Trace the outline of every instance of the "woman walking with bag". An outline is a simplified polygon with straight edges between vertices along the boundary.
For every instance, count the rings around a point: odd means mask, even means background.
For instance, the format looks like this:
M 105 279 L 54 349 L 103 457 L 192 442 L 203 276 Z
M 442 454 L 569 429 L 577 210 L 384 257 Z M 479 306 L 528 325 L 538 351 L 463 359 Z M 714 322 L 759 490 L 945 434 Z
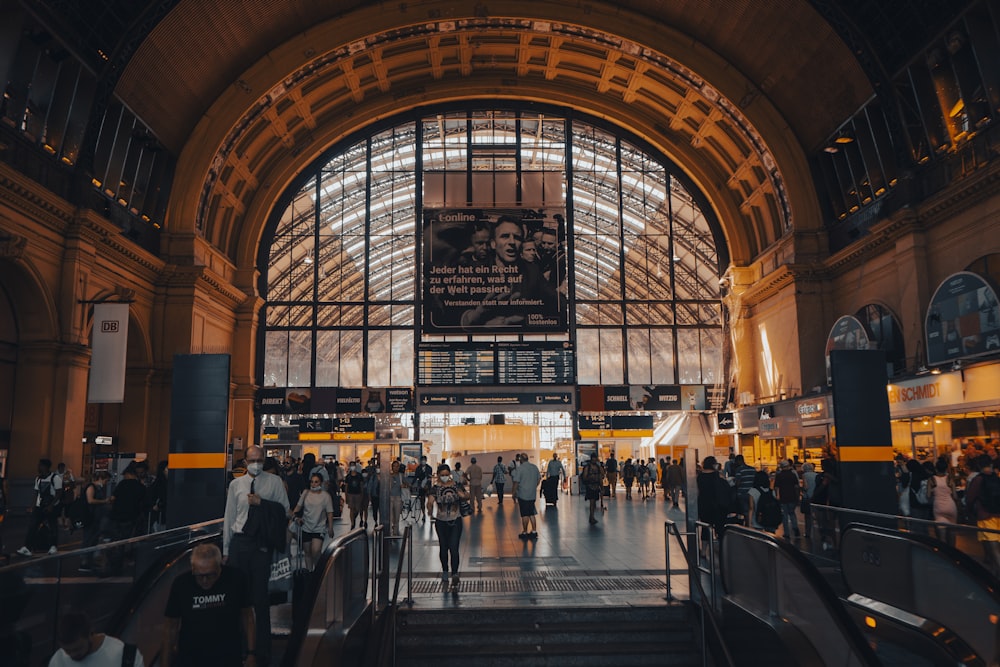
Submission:
M 454 592 L 458 590 L 460 557 L 459 548 L 462 532 L 461 501 L 469 501 L 470 495 L 465 488 L 455 483 L 448 464 L 440 464 L 437 470 L 437 483 L 431 488 L 437 510 L 435 526 L 438 537 L 440 550 L 439 555 L 442 568 L 442 588 L 448 585 L 449 561 L 451 570 L 451 581 L 450 590 Z
M 318 557 L 321 552 L 325 536 L 333 537 L 333 508 L 332 499 L 328 493 L 324 493 L 322 476 L 314 472 L 309 479 L 309 489 L 302 493 L 293 511 L 302 533 L 302 544 L 306 559 L 306 568 L 312 570 Z

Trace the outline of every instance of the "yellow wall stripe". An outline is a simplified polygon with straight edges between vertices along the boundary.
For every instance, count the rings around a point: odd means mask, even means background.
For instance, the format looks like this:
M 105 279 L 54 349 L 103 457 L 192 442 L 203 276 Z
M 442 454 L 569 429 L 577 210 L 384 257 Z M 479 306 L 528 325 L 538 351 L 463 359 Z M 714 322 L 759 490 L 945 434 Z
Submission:
M 226 467 L 227 457 L 226 453 L 171 453 L 168 457 L 168 469 L 222 469 Z
M 894 453 L 891 446 L 840 446 L 838 449 L 839 459 L 843 462 L 877 462 L 881 461 L 890 462 L 893 460 Z

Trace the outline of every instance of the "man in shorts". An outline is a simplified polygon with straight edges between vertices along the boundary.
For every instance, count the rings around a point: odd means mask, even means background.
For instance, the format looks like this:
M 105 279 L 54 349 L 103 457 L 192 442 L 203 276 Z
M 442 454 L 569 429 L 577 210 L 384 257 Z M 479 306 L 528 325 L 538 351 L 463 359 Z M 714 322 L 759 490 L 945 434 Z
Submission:
M 526 454 L 520 454 L 518 458 L 520 463 L 514 470 L 512 474 L 513 483 L 512 490 L 512 495 L 518 503 L 522 524 L 522 531 L 519 536 L 521 539 L 537 538 L 536 516 L 537 512 L 535 502 L 541 478 L 539 468 L 529 461 Z

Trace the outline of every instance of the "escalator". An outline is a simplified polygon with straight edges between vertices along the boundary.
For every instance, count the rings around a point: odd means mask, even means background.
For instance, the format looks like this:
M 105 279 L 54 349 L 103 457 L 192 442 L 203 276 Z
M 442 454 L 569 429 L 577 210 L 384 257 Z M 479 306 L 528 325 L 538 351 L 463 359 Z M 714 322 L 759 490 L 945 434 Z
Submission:
M 844 605 L 872 644 L 881 652 L 894 654 L 906 649 L 917 656 L 911 664 L 988 665 L 996 656 L 1000 612 L 1000 583 L 976 561 L 945 543 L 925 535 L 860 524 L 850 524 L 841 533 L 841 571 L 848 591 Z
M 861 524 L 848 524 L 840 534 L 840 566 L 844 592 L 840 596 L 810 561 L 789 543 L 768 533 L 732 526 L 723 533 L 720 562 L 724 591 L 724 634 L 739 664 L 802 665 L 885 665 L 915 667 L 946 665 L 987 666 L 994 658 L 997 645 L 1000 596 L 997 580 L 978 563 L 950 546 L 928 536 Z

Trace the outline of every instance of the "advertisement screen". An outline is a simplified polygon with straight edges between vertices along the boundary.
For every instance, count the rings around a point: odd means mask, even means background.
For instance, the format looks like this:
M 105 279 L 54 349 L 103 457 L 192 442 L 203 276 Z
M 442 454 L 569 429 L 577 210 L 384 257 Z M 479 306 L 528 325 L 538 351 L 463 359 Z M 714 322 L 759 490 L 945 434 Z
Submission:
M 511 207 L 507 208 L 433 208 L 424 210 L 423 237 L 423 332 L 428 333 L 512 333 L 563 332 L 567 330 L 565 237 L 563 210 L 542 210 Z

